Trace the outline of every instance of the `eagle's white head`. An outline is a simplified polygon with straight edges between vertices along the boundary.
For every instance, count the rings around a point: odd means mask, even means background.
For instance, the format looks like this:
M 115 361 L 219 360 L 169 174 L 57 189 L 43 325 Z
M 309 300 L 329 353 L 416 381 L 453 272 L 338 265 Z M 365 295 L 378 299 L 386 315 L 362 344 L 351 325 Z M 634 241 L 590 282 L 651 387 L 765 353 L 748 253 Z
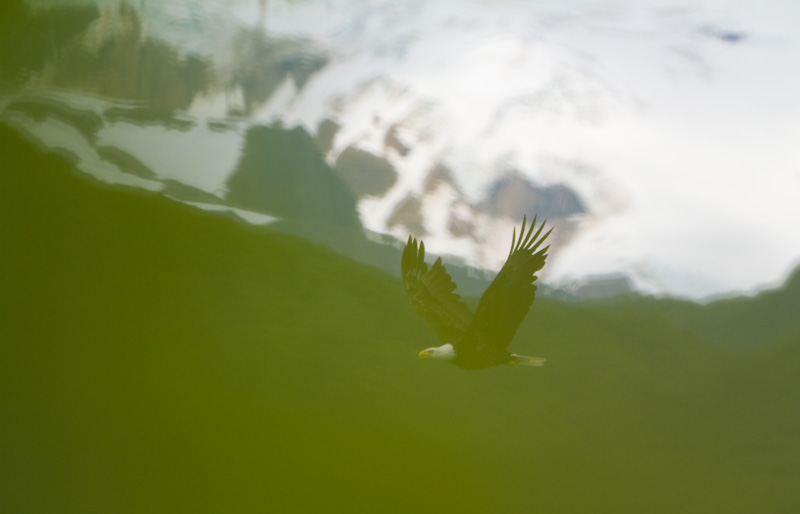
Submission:
M 453 345 L 448 343 L 438 347 L 433 347 L 423 350 L 419 354 L 419 358 L 432 358 L 448 360 L 453 360 L 456 356 L 456 354 Z

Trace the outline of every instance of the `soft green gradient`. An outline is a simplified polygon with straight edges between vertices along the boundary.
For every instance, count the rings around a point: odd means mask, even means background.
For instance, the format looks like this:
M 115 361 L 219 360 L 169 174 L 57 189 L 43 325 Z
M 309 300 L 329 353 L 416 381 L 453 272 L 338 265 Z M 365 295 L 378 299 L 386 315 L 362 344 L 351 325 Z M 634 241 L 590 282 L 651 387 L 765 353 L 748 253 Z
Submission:
M 436 343 L 434 333 L 413 313 L 398 279 L 296 239 L 247 226 L 152 195 L 100 187 L 75 177 L 61 160 L 36 153 L 10 131 L 3 129 L 2 218 L 3 322 L 0 329 L 0 511 L 12 513 L 115 512 L 372 512 L 711 513 L 796 512 L 800 506 L 800 420 L 797 366 L 800 361 L 800 331 L 756 352 L 732 352 L 692 334 L 653 305 L 575 306 L 538 299 L 512 345 L 514 352 L 548 357 L 544 368 L 502 367 L 471 373 L 443 363 L 417 360 L 417 351 Z M 697 320 L 706 308 L 689 306 Z

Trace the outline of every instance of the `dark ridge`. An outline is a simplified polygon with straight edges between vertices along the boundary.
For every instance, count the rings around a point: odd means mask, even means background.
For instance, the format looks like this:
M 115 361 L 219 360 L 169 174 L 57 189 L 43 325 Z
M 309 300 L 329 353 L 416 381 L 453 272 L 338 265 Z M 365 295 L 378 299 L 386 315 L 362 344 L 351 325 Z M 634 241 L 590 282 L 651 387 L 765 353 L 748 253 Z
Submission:
M 754 349 L 789 337 L 800 332 L 800 266 L 794 269 L 782 286 L 775 289 L 764 291 L 753 297 L 737 297 L 718 300 L 707 305 L 702 311 L 692 308 L 691 304 L 675 301 L 667 302 L 662 310 L 665 314 L 701 337 L 725 347 L 740 349 Z
M 239 161 L 227 184 L 228 190 L 227 199 L 236 206 L 255 211 L 295 220 L 315 221 L 353 228 L 361 228 L 354 196 L 325 161 L 317 149 L 311 136 L 302 128 L 287 130 L 273 126 L 254 126 L 248 130 Z

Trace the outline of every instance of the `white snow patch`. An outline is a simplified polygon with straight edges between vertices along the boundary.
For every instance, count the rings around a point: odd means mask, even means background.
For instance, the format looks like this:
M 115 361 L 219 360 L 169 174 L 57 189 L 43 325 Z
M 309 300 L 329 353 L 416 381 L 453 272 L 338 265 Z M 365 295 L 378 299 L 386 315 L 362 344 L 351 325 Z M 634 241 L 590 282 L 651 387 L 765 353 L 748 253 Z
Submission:
M 60 149 L 65 150 L 75 156 L 75 166 L 82 171 L 106 183 L 136 187 L 153 191 L 159 191 L 163 189 L 163 184 L 157 181 L 145 179 L 122 171 L 116 166 L 102 159 L 97 152 L 89 143 L 79 130 L 59 120 L 48 117 L 42 121 L 38 121 L 22 113 L 6 112 L 1 115 L 4 122 L 27 134 L 43 146 L 49 149 Z
M 215 212 L 230 212 L 247 222 L 256 225 L 266 225 L 278 220 L 278 218 L 264 214 L 238 208 L 230 207 L 225 205 L 185 201 L 176 198 L 172 198 L 183 203 L 197 207 L 204 210 Z
M 163 179 L 173 179 L 213 194 L 219 195 L 225 193 L 225 182 L 234 169 L 239 158 L 243 139 L 242 135 L 234 131 L 219 132 L 209 129 L 205 123 L 200 122 L 189 130 L 185 131 L 170 129 L 159 126 L 149 126 L 145 127 L 126 122 L 118 122 L 104 127 L 98 134 L 98 144 L 113 146 L 131 154 Z

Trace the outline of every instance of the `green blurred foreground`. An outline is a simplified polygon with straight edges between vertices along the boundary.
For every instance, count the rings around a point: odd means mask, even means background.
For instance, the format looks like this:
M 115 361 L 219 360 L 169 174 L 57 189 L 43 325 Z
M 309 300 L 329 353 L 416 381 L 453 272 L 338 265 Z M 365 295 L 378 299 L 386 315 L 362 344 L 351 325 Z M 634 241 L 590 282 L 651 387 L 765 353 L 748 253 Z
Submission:
M 707 307 L 653 301 L 577 306 L 538 299 L 512 345 L 515 352 L 548 357 L 545 368 L 499 368 L 470 373 L 445 363 L 418 361 L 417 351 L 436 343 L 434 333 L 413 313 L 398 279 L 364 267 L 314 245 L 193 209 L 159 196 L 100 187 L 75 177 L 59 158 L 38 154 L 3 128 L 2 332 L 0 339 L 0 511 L 9 513 L 276 512 L 780 513 L 800 510 L 800 392 L 797 369 L 800 360 L 800 330 L 748 327 L 754 334 L 790 333 L 747 350 L 727 350 L 702 335 L 722 332 L 702 324 Z M 757 312 L 761 300 L 749 302 L 747 312 Z

